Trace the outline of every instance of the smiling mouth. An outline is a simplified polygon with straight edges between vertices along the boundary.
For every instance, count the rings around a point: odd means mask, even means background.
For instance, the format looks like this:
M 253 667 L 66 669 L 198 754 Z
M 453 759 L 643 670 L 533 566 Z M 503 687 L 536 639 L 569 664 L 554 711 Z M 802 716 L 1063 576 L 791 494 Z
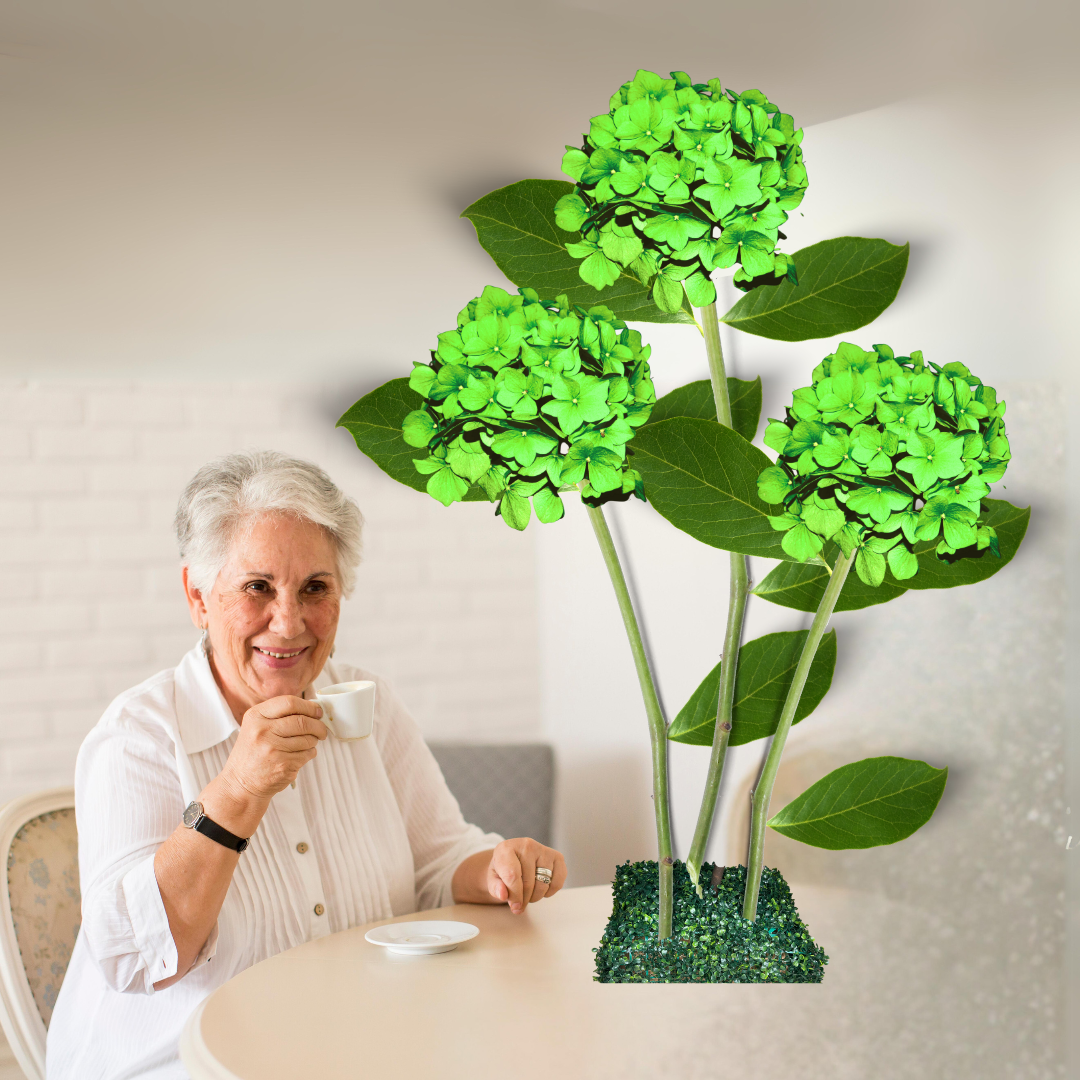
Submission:
M 307 647 L 298 649 L 286 651 L 273 651 L 269 649 L 252 646 L 256 651 L 268 656 L 279 659 L 287 659 L 294 658 L 304 652 Z

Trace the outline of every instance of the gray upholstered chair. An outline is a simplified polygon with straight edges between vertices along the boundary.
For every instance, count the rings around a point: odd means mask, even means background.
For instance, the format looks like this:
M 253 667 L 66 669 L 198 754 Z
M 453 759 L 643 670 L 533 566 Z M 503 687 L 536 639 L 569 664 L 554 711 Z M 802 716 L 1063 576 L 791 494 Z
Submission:
M 457 799 L 465 818 L 485 830 L 496 832 L 506 837 L 530 836 L 544 844 L 551 844 L 554 761 L 552 747 L 546 744 L 465 744 L 436 743 L 429 744 L 451 791 Z
M 4 888 L 0 888 L 0 1021 L 17 1061 L 29 1080 L 44 1080 L 46 1033 L 82 920 L 73 788 L 63 788 L 38 793 L 12 801 L 0 809 L 0 852 L 5 856 L 7 870 Z

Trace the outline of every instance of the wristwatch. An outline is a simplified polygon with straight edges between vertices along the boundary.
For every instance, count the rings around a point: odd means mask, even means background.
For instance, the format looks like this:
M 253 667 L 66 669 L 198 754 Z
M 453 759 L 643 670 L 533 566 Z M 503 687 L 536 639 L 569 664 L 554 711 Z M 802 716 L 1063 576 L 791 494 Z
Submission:
M 206 816 L 202 804 L 197 801 L 192 801 L 185 809 L 182 820 L 184 825 L 197 831 L 220 844 L 241 854 L 248 846 L 249 840 L 236 836 Z

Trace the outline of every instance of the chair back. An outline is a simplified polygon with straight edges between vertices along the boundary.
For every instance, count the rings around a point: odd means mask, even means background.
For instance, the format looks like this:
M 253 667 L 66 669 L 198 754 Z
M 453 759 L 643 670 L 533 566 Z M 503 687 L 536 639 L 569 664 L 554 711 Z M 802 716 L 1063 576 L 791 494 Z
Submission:
M 0 851 L 6 862 L 5 888 L 0 888 L 0 1021 L 18 1062 L 29 1080 L 44 1080 L 46 1033 L 82 920 L 73 788 L 62 788 L 23 797 L 0 808 Z
M 429 745 L 466 820 L 489 832 L 496 832 L 507 838 L 528 836 L 546 845 L 551 844 L 554 765 L 552 746 L 545 744 L 465 744 L 435 743 Z

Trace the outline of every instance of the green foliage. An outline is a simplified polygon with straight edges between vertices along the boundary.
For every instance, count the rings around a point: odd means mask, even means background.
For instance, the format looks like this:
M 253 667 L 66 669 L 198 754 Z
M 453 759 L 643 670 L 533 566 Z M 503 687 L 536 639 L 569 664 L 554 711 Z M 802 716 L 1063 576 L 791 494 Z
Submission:
M 540 522 L 552 522 L 564 516 L 559 491 L 577 487 L 590 505 L 641 494 L 641 479 L 627 461 L 626 444 L 648 419 L 655 397 L 648 366 L 649 346 L 642 346 L 641 336 L 601 305 L 586 310 L 570 305 L 565 296 L 543 303 L 532 290 L 522 289 L 517 297 L 491 286 L 459 313 L 457 329 L 441 334 L 430 364 L 416 364 L 408 385 L 425 399 L 401 421 L 404 439 L 411 446 L 428 449 L 428 456 L 414 460 L 415 469 L 427 478 L 426 491 L 446 506 L 464 497 L 470 485 L 479 483 L 509 527 L 525 529 L 534 509 Z
M 768 825 L 787 836 L 813 846 L 834 850 L 872 847 L 895 843 L 908 837 L 931 819 L 945 787 L 949 769 L 936 769 L 924 762 L 896 757 L 875 757 L 845 765 L 822 778 L 770 819 Z
M 655 423 L 678 416 L 693 417 L 714 421 L 718 418 L 710 380 L 702 380 L 687 384 L 672 391 L 656 401 L 648 423 Z M 762 386 L 760 377 L 750 381 L 727 377 L 727 385 L 734 429 L 749 442 L 755 438 L 759 423 L 762 400 Z
M 714 421 L 690 417 L 676 417 L 645 426 L 638 433 L 631 450 L 631 462 L 643 478 L 646 497 L 653 507 L 676 527 L 711 546 L 745 554 L 784 559 L 788 558 L 771 523 L 771 508 L 758 496 L 757 477 L 769 465 L 767 456 L 737 432 Z
M 424 404 L 422 397 L 409 387 L 409 379 L 402 378 L 388 381 L 355 402 L 338 421 L 336 426 L 346 428 L 353 436 L 359 449 L 375 462 L 381 469 L 394 479 L 418 491 L 426 491 L 426 479 L 418 474 L 413 462 L 417 452 L 403 438 L 402 425 L 407 415 Z M 471 486 L 463 498 L 467 501 L 487 500 L 486 494 L 476 486 Z
M 653 302 L 664 311 L 679 311 L 685 294 L 698 308 L 714 302 L 717 294 L 709 276 L 714 269 L 739 265 L 733 281 L 744 290 L 794 274 L 794 263 L 774 248 L 789 212 L 800 204 L 808 182 L 800 148 L 802 131 L 757 89 L 738 94 L 722 88 L 718 78 L 696 85 L 681 71 L 665 79 L 652 72 L 641 70 L 611 98 L 609 112 L 593 118 L 581 148 L 567 147 L 562 170 L 577 183 L 573 193 L 563 196 L 556 206 L 556 221 L 561 229 L 581 231 L 581 240 L 567 245 L 568 253 L 581 260 L 580 277 L 598 290 L 609 286 L 628 270 L 652 289 Z
M 775 567 L 752 592 L 775 604 L 807 612 L 816 612 L 821 601 L 831 573 L 824 562 L 834 562 L 840 550 L 830 542 L 823 550 L 823 559 L 808 563 L 784 562 Z M 897 584 L 887 572 L 885 580 L 877 587 L 866 585 L 855 574 L 849 574 L 834 610 L 839 611 L 853 610 L 887 602 L 907 593 L 906 586 Z
M 808 633 L 804 630 L 770 634 L 742 645 L 738 656 L 729 745 L 740 745 L 775 734 L 786 697 Z M 711 746 L 714 738 L 722 664 L 718 663 L 697 688 L 668 728 L 668 739 L 686 744 Z M 798 723 L 816 709 L 831 685 L 837 653 L 836 634 L 834 630 L 824 635 L 813 661 L 793 722 Z
M 694 321 L 687 301 L 673 312 L 662 311 L 652 302 L 649 288 L 630 272 L 622 272 L 614 282 L 599 291 L 583 282 L 578 272 L 579 262 L 567 251 L 567 245 L 581 240 L 578 231 L 560 229 L 555 220 L 555 205 L 559 199 L 573 191 L 573 185 L 559 180 L 526 179 L 491 192 L 469 206 L 461 214 L 473 223 L 480 243 L 510 281 L 520 288 L 529 288 L 544 296 L 566 295 L 570 303 L 588 306 L 603 304 L 623 320 L 689 324 Z
M 919 562 L 919 573 L 914 577 L 898 583 L 887 567 L 882 584 L 876 588 L 865 584 L 855 576 L 848 576 L 835 610 L 840 611 L 854 610 L 896 599 L 909 590 L 948 588 L 977 583 L 996 574 L 1014 557 L 1024 537 L 1030 517 L 1030 508 L 1018 508 L 1004 500 L 984 499 L 982 503 L 982 520 L 997 533 L 1000 557 L 996 557 L 987 549 L 970 556 L 943 561 L 936 556 L 934 540 L 917 542 L 914 549 Z M 822 598 L 829 576 L 829 570 L 820 563 L 789 563 L 780 564 L 753 590 L 754 594 L 779 605 L 807 612 L 815 611 Z M 823 551 L 824 560 L 833 562 L 839 550 L 831 542 Z
M 887 345 L 877 345 L 871 353 L 844 342 L 814 370 L 812 386 L 796 390 L 784 421 L 769 420 L 764 441 L 780 455 L 776 464 L 762 471 L 757 488 L 762 501 L 784 505 L 784 512 L 769 519 L 783 535 L 782 548 L 790 558 L 802 562 L 819 557 L 826 543 L 832 539 L 848 556 L 854 551 L 857 577 L 868 586 L 881 586 L 887 569 L 897 582 L 913 579 L 920 567 L 918 544 L 930 542 L 937 558 L 974 555 L 986 550 L 1001 558 L 997 530 L 979 515 L 990 484 L 1002 478 L 1011 455 L 1003 424 L 1004 403 L 962 364 L 928 365 L 919 352 L 898 359 Z
M 936 557 L 936 548 L 932 539 L 919 541 L 914 547 L 919 563 L 919 574 L 905 582 L 909 589 L 916 590 L 948 588 L 980 582 L 994 575 L 1014 557 L 1025 535 L 1030 519 L 1030 507 L 1019 508 L 1006 501 L 987 498 L 982 500 L 980 522 L 995 531 L 998 542 L 998 551 L 996 556 L 991 548 L 972 555 L 965 552 L 965 557 L 942 560 Z
M 894 301 L 905 275 L 910 245 L 897 246 L 880 239 L 841 237 L 820 242 L 800 250 L 792 256 L 798 281 L 784 280 L 772 287 L 756 289 L 740 299 L 721 320 L 736 329 L 775 340 L 796 341 L 833 336 L 855 330 L 872 322 Z
M 752 381 L 735 379 L 728 376 L 729 403 L 732 419 L 732 427 L 748 441 L 753 441 L 756 436 L 760 421 L 762 402 L 762 387 L 760 375 Z
M 613 911 L 596 952 L 596 982 L 821 983 L 828 957 L 811 938 L 794 905 L 790 891 L 779 870 L 764 870 L 756 922 L 741 918 L 741 910 L 746 871 L 744 866 L 720 868 L 704 862 L 701 881 L 718 880 L 699 898 L 683 863 L 674 863 L 674 909 L 672 937 L 664 942 L 657 939 L 658 874 L 655 860 L 617 866 L 613 894 Z

